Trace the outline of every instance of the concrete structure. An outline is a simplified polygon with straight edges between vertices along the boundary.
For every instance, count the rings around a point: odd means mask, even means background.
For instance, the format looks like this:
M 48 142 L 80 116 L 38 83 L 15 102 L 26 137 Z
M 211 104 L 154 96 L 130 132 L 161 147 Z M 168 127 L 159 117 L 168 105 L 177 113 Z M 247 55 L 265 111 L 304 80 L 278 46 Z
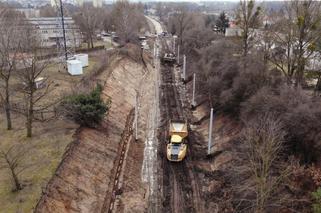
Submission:
M 86 67 L 89 66 L 88 58 L 88 54 L 76 54 L 75 57 L 75 59 L 81 61 L 82 65 L 82 67 Z
M 93 6 L 97 8 L 101 8 L 102 6 L 102 2 L 103 4 L 102 0 L 93 0 Z
M 83 74 L 82 63 L 81 61 L 77 60 L 68 60 L 67 63 L 68 73 L 71 75 L 81 75 Z
M 41 39 L 41 43 L 42 47 L 59 47 L 63 46 L 63 37 L 61 19 L 60 17 L 42 17 L 40 18 L 31 18 L 27 19 L 30 23 L 34 25 Z M 82 39 L 80 31 L 71 17 L 65 17 L 64 19 L 66 38 L 66 47 L 80 47 Z

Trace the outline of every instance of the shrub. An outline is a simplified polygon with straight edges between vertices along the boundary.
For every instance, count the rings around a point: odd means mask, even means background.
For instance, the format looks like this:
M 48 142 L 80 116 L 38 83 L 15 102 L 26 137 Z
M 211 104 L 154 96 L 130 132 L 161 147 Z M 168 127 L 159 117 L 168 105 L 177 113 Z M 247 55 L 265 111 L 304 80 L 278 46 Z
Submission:
M 91 93 L 87 94 L 77 94 L 71 95 L 66 97 L 62 104 L 62 106 L 66 114 L 66 116 L 72 119 L 78 123 L 83 126 L 93 127 L 101 122 L 104 116 L 108 111 L 110 107 L 111 101 L 110 99 L 106 102 L 103 101 L 100 96 L 102 91 L 102 85 L 97 85 L 95 89 Z
M 242 103 L 241 116 L 243 120 L 248 120 L 258 116 L 267 112 L 273 113 L 275 115 L 280 118 L 284 125 L 287 134 L 286 138 L 287 144 L 291 151 L 300 155 L 302 160 L 307 163 L 320 160 L 321 146 L 320 142 L 321 132 L 321 107 L 320 109 L 321 102 L 320 98 L 309 97 L 301 88 L 295 88 L 286 85 L 274 89 L 266 87 L 261 89 L 246 102 Z
M 312 192 L 312 196 L 314 200 L 314 204 L 313 202 L 312 207 L 314 213 L 321 213 L 321 188 L 318 188 L 318 190 L 314 192 Z

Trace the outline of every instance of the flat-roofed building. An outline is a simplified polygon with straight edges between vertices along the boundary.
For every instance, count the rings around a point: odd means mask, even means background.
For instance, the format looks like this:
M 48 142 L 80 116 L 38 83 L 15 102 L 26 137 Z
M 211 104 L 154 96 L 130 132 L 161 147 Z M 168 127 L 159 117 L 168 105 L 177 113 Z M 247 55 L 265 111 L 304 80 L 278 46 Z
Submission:
M 40 11 L 39 9 L 29 8 L 17 8 L 19 9 L 14 9 L 17 11 L 25 15 L 26 18 L 33 18 L 40 17 Z
M 64 45 L 63 40 L 62 23 L 60 17 L 41 17 L 39 18 L 28 18 L 27 21 L 35 26 L 38 35 L 40 35 L 41 43 L 41 47 L 59 47 Z M 79 28 L 71 17 L 64 17 L 64 21 L 66 40 L 66 47 L 79 47 L 82 41 L 82 37 Z

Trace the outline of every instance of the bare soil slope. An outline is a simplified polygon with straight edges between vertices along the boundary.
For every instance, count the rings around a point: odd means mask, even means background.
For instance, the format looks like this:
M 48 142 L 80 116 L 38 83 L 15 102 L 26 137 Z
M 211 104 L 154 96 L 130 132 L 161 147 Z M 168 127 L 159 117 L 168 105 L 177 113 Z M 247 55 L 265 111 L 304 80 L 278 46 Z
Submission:
M 120 146 L 121 138 L 125 128 L 127 118 L 134 106 L 136 91 L 140 84 L 146 71 L 143 65 L 127 58 L 119 57 L 114 59 L 110 68 L 113 68 L 111 72 L 105 71 L 98 78 L 99 82 L 105 82 L 103 94 L 103 98 L 112 97 L 112 104 L 108 115 L 102 125 L 100 129 L 95 129 L 83 128 L 79 130 L 75 141 L 66 153 L 63 161 L 48 185 L 46 190 L 38 204 L 36 212 L 107 212 L 107 209 L 101 209 L 109 200 L 110 187 L 113 185 L 112 179 L 115 168 L 116 159 Z M 127 189 L 124 191 L 135 191 L 144 192 L 141 186 L 141 182 L 139 177 L 141 164 L 141 157 L 136 157 L 143 154 L 136 152 L 142 152 L 143 148 L 141 143 L 129 155 L 131 164 L 137 160 L 137 165 L 132 165 L 132 169 L 127 174 L 138 178 L 131 184 L 126 185 Z

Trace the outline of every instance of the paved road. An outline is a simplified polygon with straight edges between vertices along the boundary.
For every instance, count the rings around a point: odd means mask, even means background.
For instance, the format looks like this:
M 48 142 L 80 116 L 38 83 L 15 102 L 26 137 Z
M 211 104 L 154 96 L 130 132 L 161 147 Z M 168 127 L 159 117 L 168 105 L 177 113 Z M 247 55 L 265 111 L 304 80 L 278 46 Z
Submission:
M 145 16 L 147 19 L 151 21 L 155 28 L 157 34 L 161 34 L 159 33 L 163 32 L 163 30 L 161 24 L 153 18 L 148 16 Z

